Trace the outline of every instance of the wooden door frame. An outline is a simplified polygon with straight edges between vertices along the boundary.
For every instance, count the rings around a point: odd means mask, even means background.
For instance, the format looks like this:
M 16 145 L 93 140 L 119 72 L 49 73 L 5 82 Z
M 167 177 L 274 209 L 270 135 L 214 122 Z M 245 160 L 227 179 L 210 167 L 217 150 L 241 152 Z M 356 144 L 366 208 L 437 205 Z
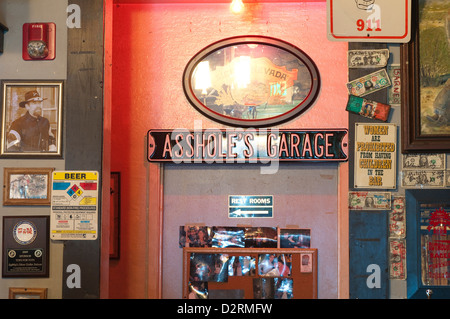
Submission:
M 147 274 L 147 299 L 162 299 L 163 226 L 164 206 L 164 182 L 163 178 L 164 164 L 149 163 L 147 172 L 148 188 L 147 192 L 148 196 L 147 226 L 148 232 L 148 255 Z M 348 236 L 349 232 L 348 213 L 348 183 L 349 166 L 346 161 L 338 166 L 339 181 L 338 186 L 338 205 L 337 209 L 338 235 L 337 253 L 338 257 L 338 298 L 347 299 L 349 295 L 349 245 Z M 104 64 L 104 123 L 103 168 L 105 173 L 110 171 L 111 140 L 112 78 L 112 49 L 113 37 L 112 33 L 114 6 L 114 0 L 104 0 L 104 43 L 105 47 Z M 102 257 L 102 274 L 101 279 L 102 297 L 108 298 L 109 257 L 103 252 Z M 108 237 L 109 221 L 105 213 L 103 217 L 102 229 L 104 229 L 102 240 L 102 251 L 109 252 L 109 241 Z M 104 175 L 103 189 L 109 189 L 109 176 Z M 109 202 L 105 197 L 110 193 L 104 191 L 103 201 L 105 210 Z M 199 0 L 188 0 L 193 3 Z M 268 0 L 267 2 L 277 2 L 274 0 Z M 150 4 L 158 1 L 149 1 Z

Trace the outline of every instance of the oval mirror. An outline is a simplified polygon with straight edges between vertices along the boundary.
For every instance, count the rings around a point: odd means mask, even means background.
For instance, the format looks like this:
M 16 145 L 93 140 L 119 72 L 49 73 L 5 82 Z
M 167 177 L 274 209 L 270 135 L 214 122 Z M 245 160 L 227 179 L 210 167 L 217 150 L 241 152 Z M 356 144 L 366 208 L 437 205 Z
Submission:
M 232 126 L 249 127 L 263 127 L 279 124 L 297 116 L 313 105 L 320 88 L 320 75 L 315 63 L 302 51 L 289 43 L 273 38 L 258 36 L 246 36 L 229 38 L 212 44 L 194 56 L 185 68 L 183 80 L 183 87 L 186 95 L 191 104 L 204 115 L 218 122 Z

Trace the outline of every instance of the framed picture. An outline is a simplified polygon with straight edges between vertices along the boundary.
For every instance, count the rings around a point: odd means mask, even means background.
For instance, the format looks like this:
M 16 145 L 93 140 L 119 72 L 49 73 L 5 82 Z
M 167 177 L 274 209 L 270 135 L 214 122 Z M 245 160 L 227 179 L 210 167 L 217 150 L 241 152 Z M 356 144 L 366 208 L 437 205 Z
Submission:
M 110 259 L 119 259 L 120 255 L 120 172 L 111 172 L 110 193 Z
M 427 151 L 440 152 L 450 152 L 450 111 L 449 107 L 450 95 L 450 34 L 447 29 L 450 22 L 450 2 L 446 1 L 438 2 L 430 0 L 413 1 L 413 21 L 420 21 L 415 27 L 411 41 L 401 46 L 402 71 L 402 153 Z
M 0 157 L 19 157 L 23 158 L 28 157 L 62 157 L 62 152 L 61 148 L 62 142 L 62 112 L 63 90 L 63 81 L 20 81 L 6 80 L 2 82 L 2 110 L 2 127 Z
M 49 278 L 49 272 L 49 216 L 3 216 L 2 255 L 2 278 L 13 277 L 17 278 L 22 277 L 44 277 Z
M 450 213 L 450 199 L 448 195 L 449 190 L 445 189 L 407 189 L 405 192 L 406 247 L 407 251 L 406 258 L 406 267 L 407 299 L 416 299 L 427 298 L 427 291 L 432 290 L 432 299 L 446 299 L 450 298 L 450 278 L 448 277 L 449 265 L 448 243 L 450 238 L 450 230 L 448 224 Z
M 4 205 L 41 205 L 45 206 L 50 205 L 50 184 L 53 168 L 4 168 L 3 202 Z
M 185 94 L 190 103 L 202 114 L 216 122 L 237 127 L 267 127 L 282 123 L 298 116 L 313 106 L 319 93 L 321 84 L 319 71 L 315 63 L 305 52 L 289 43 L 273 38 L 261 36 L 237 36 L 219 41 L 211 44 L 196 54 L 189 62 L 185 69 L 183 77 L 183 86 Z
M 47 299 L 47 288 L 15 288 L 11 287 L 10 289 L 9 287 L 9 299 Z

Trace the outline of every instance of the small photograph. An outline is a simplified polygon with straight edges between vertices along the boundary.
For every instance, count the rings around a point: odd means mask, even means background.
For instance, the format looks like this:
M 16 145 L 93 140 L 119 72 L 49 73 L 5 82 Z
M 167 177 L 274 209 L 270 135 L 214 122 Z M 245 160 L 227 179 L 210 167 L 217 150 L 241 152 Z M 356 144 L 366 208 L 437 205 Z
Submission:
M 291 277 L 292 258 L 292 254 L 263 254 L 258 256 L 258 273 L 260 276 L 271 277 Z
M 301 262 L 300 269 L 301 273 L 310 273 L 312 272 L 313 262 L 313 258 L 311 253 L 304 253 L 306 254 L 301 254 Z
M 3 190 L 4 192 L 3 205 L 50 205 L 50 186 L 51 174 L 54 168 L 4 168 L 4 185 Z
M 193 281 L 195 282 L 189 282 L 188 284 L 189 288 L 189 292 L 188 299 L 208 299 L 208 284 L 209 283 L 205 282 Z
M 251 256 L 230 256 L 228 264 L 228 275 L 231 276 L 254 276 L 255 274 L 255 258 Z
M 293 279 L 285 278 L 274 278 L 275 291 L 274 295 L 274 299 L 292 299 L 293 297 Z
M 187 226 L 180 226 L 179 241 L 179 248 L 188 247 L 211 247 L 212 243 L 211 228 L 206 226 L 185 225 Z
M 192 254 L 190 262 L 190 280 L 194 282 L 197 281 L 201 281 L 224 282 L 228 282 L 228 255 L 222 254 L 203 254 Z
M 214 226 L 212 229 L 212 247 L 219 248 L 245 248 L 245 228 L 241 227 L 221 227 Z
M 274 278 L 254 278 L 253 281 L 253 295 L 254 299 L 274 299 L 275 289 Z
M 245 228 L 245 248 L 277 248 L 277 237 L 278 239 L 277 231 L 277 227 L 252 227 L 248 228 Z
M 279 234 L 280 242 L 280 248 L 310 248 L 311 238 L 311 233 L 310 229 L 280 229 L 280 236 Z
M 13 287 L 9 288 L 9 299 L 47 299 L 47 288 L 18 288 Z

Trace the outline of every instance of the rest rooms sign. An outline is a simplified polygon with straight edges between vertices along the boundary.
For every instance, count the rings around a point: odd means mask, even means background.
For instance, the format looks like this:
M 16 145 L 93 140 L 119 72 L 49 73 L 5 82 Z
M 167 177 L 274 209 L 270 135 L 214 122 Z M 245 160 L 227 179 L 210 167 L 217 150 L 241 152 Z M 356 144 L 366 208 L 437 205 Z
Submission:
M 269 195 L 229 195 L 229 218 L 269 218 L 273 217 L 273 196 Z
M 328 30 L 328 39 L 332 41 L 365 42 L 383 42 L 404 43 L 409 42 L 410 38 L 411 20 L 411 0 L 327 0 Z

